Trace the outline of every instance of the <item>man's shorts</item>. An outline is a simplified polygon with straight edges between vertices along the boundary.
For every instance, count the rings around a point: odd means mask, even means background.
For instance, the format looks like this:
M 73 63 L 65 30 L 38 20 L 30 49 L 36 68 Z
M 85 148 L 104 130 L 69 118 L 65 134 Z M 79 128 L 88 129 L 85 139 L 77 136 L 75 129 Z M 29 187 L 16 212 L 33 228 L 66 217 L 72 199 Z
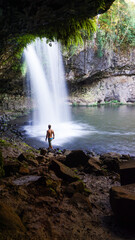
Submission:
M 53 136 L 52 138 L 48 138 L 49 146 L 51 146 L 51 141 L 53 140 Z

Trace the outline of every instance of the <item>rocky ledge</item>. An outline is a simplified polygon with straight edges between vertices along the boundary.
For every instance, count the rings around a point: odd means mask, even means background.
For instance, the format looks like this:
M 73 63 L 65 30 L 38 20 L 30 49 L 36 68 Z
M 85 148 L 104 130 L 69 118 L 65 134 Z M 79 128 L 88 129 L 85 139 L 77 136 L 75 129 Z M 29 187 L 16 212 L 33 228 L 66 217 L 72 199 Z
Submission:
M 109 189 L 120 188 L 120 164 L 133 160 L 130 156 L 122 155 L 114 153 L 103 154 L 99 156 L 92 153 L 86 153 L 80 150 L 73 151 L 56 149 L 51 151 L 47 149 L 42 149 L 36 150 L 19 140 L 14 142 L 4 138 L 0 140 L 0 240 L 20 239 L 31 240 L 56 239 L 67 240 L 71 239 L 112 240 L 121 240 L 124 238 L 131 239 L 135 239 L 135 233 L 132 229 L 126 228 L 115 219 L 110 206 L 109 197 Z

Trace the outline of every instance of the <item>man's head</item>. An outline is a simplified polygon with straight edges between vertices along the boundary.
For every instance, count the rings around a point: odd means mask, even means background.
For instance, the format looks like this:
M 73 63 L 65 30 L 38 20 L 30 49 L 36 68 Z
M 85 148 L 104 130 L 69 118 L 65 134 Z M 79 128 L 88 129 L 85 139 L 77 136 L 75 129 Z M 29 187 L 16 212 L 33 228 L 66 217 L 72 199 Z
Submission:
M 48 128 L 51 129 L 51 125 L 48 125 Z

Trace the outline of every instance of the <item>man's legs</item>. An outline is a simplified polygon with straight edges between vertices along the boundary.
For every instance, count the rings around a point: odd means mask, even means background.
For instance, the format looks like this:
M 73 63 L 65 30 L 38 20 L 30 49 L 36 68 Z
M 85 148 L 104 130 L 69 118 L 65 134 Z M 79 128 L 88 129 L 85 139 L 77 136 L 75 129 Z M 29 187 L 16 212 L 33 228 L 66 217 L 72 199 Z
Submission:
M 49 140 L 49 149 L 52 149 L 52 146 L 51 141 L 53 140 Z

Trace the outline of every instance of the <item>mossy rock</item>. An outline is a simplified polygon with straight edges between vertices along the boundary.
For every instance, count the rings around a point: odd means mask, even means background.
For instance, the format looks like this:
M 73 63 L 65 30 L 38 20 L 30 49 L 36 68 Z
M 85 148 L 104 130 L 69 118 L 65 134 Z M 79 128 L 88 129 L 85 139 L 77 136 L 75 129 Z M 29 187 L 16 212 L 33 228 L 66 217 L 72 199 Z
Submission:
M 55 196 L 56 194 L 56 193 L 60 193 L 61 189 L 61 181 L 59 180 L 56 181 L 52 179 L 48 178 L 46 181 L 46 186 L 49 190 L 50 188 L 50 190 L 53 194 L 55 191 Z
M 36 159 L 35 153 L 34 155 L 33 152 L 24 152 L 22 153 L 18 156 L 18 160 L 21 162 L 26 162 L 31 165 L 37 166 L 38 165 L 38 161 Z
M 53 159 L 51 163 L 49 168 L 54 171 L 57 177 L 61 178 L 66 181 L 71 182 L 73 182 L 79 180 L 79 178 L 70 168 L 65 165 L 54 159 Z
M 11 207 L 7 205 L 0 201 L 0 230 L 2 231 L 6 231 L 14 233 L 19 232 L 23 232 L 23 233 L 25 232 L 25 228 L 20 218 Z
M 86 188 L 85 183 L 84 185 L 83 181 L 79 180 L 80 181 L 71 182 L 73 183 L 68 184 L 65 190 L 66 193 L 71 195 L 77 192 L 78 192 L 85 195 L 85 196 L 89 196 L 91 194 L 90 190 Z

